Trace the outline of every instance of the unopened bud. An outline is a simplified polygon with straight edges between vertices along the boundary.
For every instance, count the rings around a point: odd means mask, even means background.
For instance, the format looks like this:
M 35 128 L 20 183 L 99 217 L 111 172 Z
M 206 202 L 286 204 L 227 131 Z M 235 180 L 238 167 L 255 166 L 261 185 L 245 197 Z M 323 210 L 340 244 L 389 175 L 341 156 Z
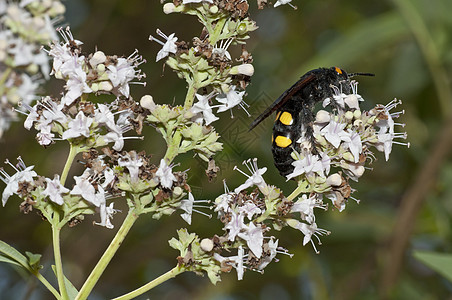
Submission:
M 351 111 L 347 111 L 344 116 L 347 121 L 351 121 L 353 118 L 353 112 Z
M 243 64 L 236 66 L 232 67 L 230 71 L 230 74 L 233 75 L 241 74 L 247 76 L 252 76 L 254 73 L 254 68 L 252 64 L 250 64 L 246 63 L 248 64 Z
M 330 118 L 330 113 L 324 110 L 319 110 L 316 115 L 316 117 L 315 121 L 318 123 L 326 123 L 330 121 L 331 117 Z
M 176 8 L 174 4 L 170 2 L 171 3 L 167 3 L 163 6 L 163 10 L 165 14 L 169 14 L 174 12 Z
M 207 238 L 203 238 L 205 239 L 201 240 L 200 245 L 201 249 L 205 252 L 209 252 L 213 250 L 214 244 L 212 240 Z
M 151 95 L 144 95 L 140 100 L 140 105 L 144 108 L 149 110 L 152 111 L 154 110 L 156 106 Z
M 105 62 L 106 60 L 106 55 L 101 51 L 96 51 L 93 55 L 89 62 L 92 67 L 96 67 L 97 65 Z
M 326 183 L 330 186 L 340 186 L 342 182 L 342 179 L 340 174 L 336 173 L 331 175 L 327 178 Z
M 107 91 L 108 92 L 112 90 L 113 88 L 113 86 L 111 82 L 109 81 L 103 81 L 99 83 L 99 90 Z
M 219 10 L 218 6 L 216 5 L 212 5 L 209 9 L 212 14 L 216 14 Z

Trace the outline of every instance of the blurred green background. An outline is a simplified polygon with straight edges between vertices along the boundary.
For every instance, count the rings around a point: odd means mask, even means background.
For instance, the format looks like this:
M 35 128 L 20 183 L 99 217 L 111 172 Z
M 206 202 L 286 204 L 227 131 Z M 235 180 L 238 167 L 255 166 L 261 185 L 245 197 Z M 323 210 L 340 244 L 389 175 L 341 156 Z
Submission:
M 333 233 L 323 239 L 318 256 L 309 245 L 302 247 L 302 233 L 287 229 L 277 233 L 281 245 L 289 249 L 295 257 L 280 256 L 280 261 L 269 265 L 263 274 L 247 271 L 243 281 L 237 281 L 235 272 L 224 274 L 216 287 L 207 279 L 188 272 L 156 288 L 139 299 L 381 299 L 452 299 L 452 284 L 413 258 L 412 252 L 418 249 L 452 253 L 451 225 L 452 207 L 452 165 L 450 153 L 452 136 L 451 84 L 452 48 L 452 0 L 339 1 L 293 0 L 298 10 L 285 6 L 258 11 L 254 2 L 250 0 L 251 16 L 260 27 L 251 37 L 246 48 L 253 54 L 255 71 L 246 99 L 254 118 L 306 71 L 322 66 L 339 66 L 350 72 L 372 72 L 377 76 L 359 78 L 359 92 L 366 100 L 365 107 L 369 108 L 378 103 L 386 104 L 395 97 L 402 100 L 406 113 L 398 121 L 405 124 L 411 148 L 395 145 L 387 163 L 381 153 L 358 183 L 351 184 L 357 191 L 352 195 L 362 201 L 359 205 L 350 200 L 345 211 L 317 211 L 317 224 Z M 154 63 L 159 46 L 147 39 L 158 28 L 168 34 L 175 32 L 179 40 L 189 41 L 200 33 L 200 25 L 194 17 L 178 14 L 164 15 L 159 1 L 133 0 L 69 0 L 64 2 L 67 8 L 64 25 L 70 25 L 76 38 L 83 41 L 85 52 L 92 52 L 96 47 L 108 54 L 128 55 L 137 48 L 148 62 L 142 66 L 146 76 L 147 87 L 132 86 L 132 96 L 138 101 L 143 94 L 151 94 L 157 103 L 181 104 L 185 96 L 185 83 L 161 63 Z M 144 215 L 136 224 L 96 287 L 91 299 L 105 299 L 120 295 L 145 283 L 172 268 L 176 263 L 177 252 L 169 247 L 167 241 L 175 235 L 178 228 L 185 227 L 203 237 L 221 232 L 221 224 L 195 213 L 192 226 L 187 226 L 177 213 L 158 222 Z M 232 121 L 227 114 L 215 126 L 222 136 L 226 148 L 216 159 L 221 168 L 218 179 L 210 184 L 204 174 L 205 166 L 189 155 L 178 158 L 181 170 L 191 168 L 189 181 L 196 199 L 213 199 L 223 192 L 222 178 L 227 178 L 228 187 L 234 188 L 246 179 L 231 169 L 247 158 L 257 157 L 259 166 L 267 166 L 266 182 L 280 186 L 288 195 L 295 186 L 295 182 L 285 182 L 273 165 L 270 145 L 272 120 L 268 120 L 249 134 L 247 129 L 252 120 L 242 110 L 235 110 Z M 126 207 L 119 205 L 123 212 L 114 217 L 115 230 L 110 230 L 92 225 L 93 218 L 72 229 L 62 231 L 64 268 L 77 287 L 82 283 L 118 228 Z M 22 251 L 42 253 L 46 276 L 51 277 L 52 250 L 50 229 L 37 214 L 21 215 L 18 210 L 19 199 L 12 199 L 0 211 L 0 238 Z M 28 132 L 17 122 L 6 134 L 0 144 L 0 160 L 22 156 L 27 165 L 34 165 L 38 173 L 51 178 L 62 169 L 68 150 L 67 144 L 59 143 L 43 150 L 34 139 L 35 131 Z M 0 299 L 52 299 L 40 284 L 4 264 L 0 264 Z M 125 149 L 147 150 L 158 162 L 165 150 L 165 143 L 153 128 L 147 128 L 144 142 L 127 141 Z M 62 81 L 52 80 L 46 87 L 46 94 L 57 95 L 61 92 Z M 239 47 L 231 47 L 230 52 L 238 51 Z

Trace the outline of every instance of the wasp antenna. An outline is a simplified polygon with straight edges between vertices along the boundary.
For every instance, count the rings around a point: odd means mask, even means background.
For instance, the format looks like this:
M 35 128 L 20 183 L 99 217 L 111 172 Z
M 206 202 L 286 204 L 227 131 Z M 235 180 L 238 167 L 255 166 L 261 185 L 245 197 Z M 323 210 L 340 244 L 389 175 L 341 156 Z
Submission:
M 348 75 L 349 77 L 360 76 L 375 76 L 375 74 L 371 73 L 363 73 L 357 72 L 355 73 L 351 73 Z

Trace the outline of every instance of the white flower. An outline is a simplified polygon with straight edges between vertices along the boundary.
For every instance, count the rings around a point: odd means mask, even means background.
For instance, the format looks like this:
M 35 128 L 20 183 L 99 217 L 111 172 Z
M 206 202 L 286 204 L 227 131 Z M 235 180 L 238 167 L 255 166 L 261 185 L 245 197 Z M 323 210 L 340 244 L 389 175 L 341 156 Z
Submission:
M 7 160 L 6 163 L 10 165 L 16 172 L 14 175 L 10 176 L 1 168 L 0 171 L 0 179 L 7 185 L 3 192 L 2 197 L 2 203 L 4 207 L 9 197 L 18 192 L 20 182 L 33 182 L 33 177 L 37 176 L 37 172 L 33 171 L 34 166 L 26 167 L 24 163 L 19 156 L 18 161 L 17 168 L 13 165 Z
M 331 143 L 335 148 L 338 148 L 344 136 L 348 135 L 347 134 L 344 130 L 344 129 L 346 125 L 345 123 L 339 123 L 333 120 L 330 120 L 330 121 L 327 126 L 326 126 L 320 131 L 327 141 Z
M 140 79 L 146 75 L 139 73 L 141 72 L 134 69 L 143 62 L 142 57 L 138 55 L 138 51 L 136 50 L 127 58 L 118 58 L 116 64 L 107 66 L 107 71 L 108 77 L 112 84 L 115 89 L 114 93 L 122 95 L 128 98 L 130 95 L 130 90 L 129 83 L 135 78 Z
M 252 222 L 247 226 L 245 226 L 245 231 L 240 232 L 239 231 L 238 236 L 246 241 L 247 241 L 247 245 L 248 247 L 258 259 L 262 256 L 263 230 L 261 226 L 257 226 Z
M 322 176 L 324 175 L 324 170 L 329 169 L 329 164 L 322 163 L 322 159 L 317 155 L 314 155 L 310 153 L 306 153 L 303 159 L 299 159 L 292 162 L 294 169 L 292 173 L 286 176 L 287 180 L 298 176 L 302 174 L 306 174 L 306 176 L 313 175 L 314 172 Z
M 249 114 L 244 105 L 243 98 L 245 91 L 238 92 L 235 90 L 237 86 L 232 86 L 226 94 L 221 94 L 216 97 L 216 100 L 222 104 L 219 105 L 214 107 L 219 107 L 217 112 L 221 112 L 232 109 L 234 107 L 238 105 L 249 115 Z
M 218 254 L 219 253 L 214 253 L 213 258 L 218 261 L 223 265 L 227 265 L 227 266 L 231 265 L 235 268 L 237 272 L 238 280 L 242 280 L 243 278 L 245 268 L 244 264 L 245 254 L 244 256 L 244 251 L 242 246 L 239 246 L 238 251 L 238 255 L 236 256 L 228 257 L 224 257 Z
M 211 217 L 212 216 L 198 210 L 192 208 L 209 208 L 209 206 L 194 204 L 197 203 L 208 203 L 211 201 L 207 200 L 195 200 L 191 192 L 189 192 L 189 196 L 188 199 L 186 199 L 182 200 L 180 205 L 179 208 L 183 210 L 185 213 L 181 214 L 181 216 L 190 226 L 191 224 L 191 220 L 193 211 L 205 215 L 209 217 Z
M 118 212 L 119 211 L 113 208 L 115 202 L 111 202 L 109 206 L 106 206 L 106 202 L 105 193 L 104 189 L 100 186 L 98 187 L 99 191 L 96 193 L 96 197 L 99 203 L 99 212 L 101 217 L 101 221 L 100 223 L 94 222 L 94 224 L 101 226 L 103 226 L 109 229 L 113 229 L 114 227 L 112 223 L 111 224 L 111 220 L 114 214 Z
M 302 214 L 302 218 L 311 224 L 315 222 L 314 208 L 319 208 L 326 209 L 326 206 L 315 196 L 313 196 L 309 198 L 304 194 L 303 193 L 302 197 L 297 200 L 294 204 L 291 209 L 291 212 L 298 212 Z
M 96 192 L 94 187 L 87 178 L 86 179 L 84 175 L 80 176 L 74 176 L 74 178 L 76 182 L 76 184 L 70 193 L 70 194 L 75 195 L 79 195 L 84 199 L 91 203 L 97 207 L 99 207 L 101 203 L 98 195 L 96 198 Z
M 278 242 L 279 240 L 274 241 L 273 238 L 274 237 L 271 237 L 267 244 L 268 248 L 268 250 L 270 253 L 269 255 L 265 256 L 261 259 L 261 262 L 258 267 L 258 270 L 262 270 L 276 257 L 278 246 Z
M 239 207 L 239 212 L 242 213 L 246 214 L 249 220 L 252 220 L 253 215 L 257 214 L 261 214 L 262 210 L 258 207 L 251 201 L 247 201 L 244 205 Z
M 293 9 L 297 9 L 298 8 L 290 3 L 293 0 L 277 0 L 277 1 L 274 5 L 274 7 L 278 7 L 278 6 L 287 4 L 293 8 Z
M 161 50 L 158 53 L 156 58 L 156 62 L 162 59 L 167 56 L 171 53 L 175 54 L 177 51 L 177 47 L 176 43 L 178 39 L 179 38 L 175 37 L 175 34 L 173 33 L 168 36 L 166 36 L 163 32 L 158 29 L 156 30 L 157 34 L 167 41 L 163 42 L 157 39 L 151 35 L 148 40 L 155 41 L 163 46 Z
M 118 165 L 122 167 L 126 167 L 128 169 L 130 177 L 130 182 L 135 184 L 138 180 L 139 168 L 143 165 L 143 161 L 141 157 L 137 155 L 138 154 L 134 151 L 130 153 L 126 153 L 125 155 L 120 155 L 120 157 L 118 160 Z
M 247 228 L 245 224 L 244 223 L 244 215 L 242 214 L 238 214 L 233 211 L 231 211 L 231 219 L 229 223 L 224 227 L 225 230 L 229 230 L 228 234 L 228 238 L 230 241 L 234 241 L 236 236 L 238 235 L 240 231 L 245 229 Z
M 352 154 L 354 158 L 354 162 L 357 163 L 359 160 L 359 155 L 362 151 L 362 143 L 360 135 L 357 132 L 351 130 L 347 131 L 347 135 L 341 137 L 343 138 L 345 147 L 349 149 Z
M 89 137 L 90 135 L 90 127 L 94 120 L 90 117 L 86 117 L 82 111 L 79 111 L 79 112 L 73 120 L 69 121 L 68 126 L 68 130 L 64 131 L 61 139 L 65 139 L 64 140 L 78 137 L 82 136 Z
M 247 167 L 251 174 L 251 175 L 246 174 L 246 173 L 239 169 L 238 169 L 236 165 L 233 169 L 238 171 L 249 178 L 241 185 L 233 191 L 237 194 L 241 191 L 249 187 L 256 185 L 261 191 L 267 187 L 267 185 L 264 180 L 262 176 L 266 171 L 267 169 L 266 167 L 259 169 L 257 165 L 257 160 L 256 158 L 251 161 L 251 159 L 249 159 L 245 161 L 243 161 L 243 164 Z
M 41 126 L 40 128 L 40 132 L 37 133 L 36 138 L 38 142 L 40 145 L 45 146 L 49 145 L 54 142 L 54 133 L 51 132 L 51 125 L 47 125 L 45 126 Z
M 165 159 L 161 159 L 159 167 L 156 173 L 155 174 L 159 180 L 162 187 L 170 189 L 172 187 L 172 183 L 177 180 L 173 173 L 172 172 L 172 167 L 167 165 L 167 163 Z
M 47 185 L 46 189 L 44 190 L 42 194 L 49 197 L 50 200 L 59 205 L 63 205 L 64 201 L 62 196 L 61 194 L 70 192 L 68 191 L 70 190 L 66 188 L 60 183 L 60 179 L 59 175 L 55 175 L 53 180 L 48 179 L 50 178 L 45 178 Z
M 95 110 L 94 121 L 97 123 L 105 125 L 110 129 L 115 130 L 116 126 L 114 116 L 110 109 L 107 105 L 103 104 L 98 104 L 98 108 Z
M 393 119 L 398 117 L 405 112 L 403 111 L 392 113 L 389 111 L 397 106 L 402 103 L 400 100 L 394 99 L 384 106 L 378 104 L 373 113 L 379 115 L 379 118 L 376 124 L 377 127 L 379 127 L 378 137 L 378 141 L 375 145 L 378 151 L 383 151 L 385 155 L 385 159 L 388 160 L 391 152 L 393 143 L 403 145 L 409 147 L 411 143 L 405 143 L 393 141 L 394 138 L 399 138 L 404 139 L 408 138 L 406 132 L 395 133 L 394 126 L 397 125 L 404 127 L 406 125 L 399 123 L 395 123 Z
M 211 93 L 207 95 L 203 95 L 195 94 L 195 95 L 198 100 L 198 102 L 194 104 L 191 110 L 194 114 L 202 113 L 203 119 L 205 120 L 206 124 L 207 125 L 219 119 L 219 118 L 212 113 L 212 109 L 209 104 L 209 100 L 213 97 L 214 93 Z
M 231 44 L 234 40 L 233 38 L 228 38 L 230 39 L 224 40 L 223 39 L 219 41 L 219 45 L 215 44 L 212 50 L 212 54 L 214 54 L 222 58 L 226 57 L 228 60 L 232 60 L 230 53 L 227 50 Z
M 321 229 L 317 227 L 316 223 L 308 224 L 300 222 L 294 219 L 289 219 L 288 221 L 287 219 L 287 224 L 293 228 L 300 230 L 304 235 L 303 244 L 303 246 L 307 244 L 310 241 L 316 253 L 320 253 L 319 252 L 316 248 L 312 238 L 313 235 L 317 240 L 319 245 L 321 245 L 320 241 L 319 236 L 325 235 L 329 235 L 331 233 L 325 229 Z

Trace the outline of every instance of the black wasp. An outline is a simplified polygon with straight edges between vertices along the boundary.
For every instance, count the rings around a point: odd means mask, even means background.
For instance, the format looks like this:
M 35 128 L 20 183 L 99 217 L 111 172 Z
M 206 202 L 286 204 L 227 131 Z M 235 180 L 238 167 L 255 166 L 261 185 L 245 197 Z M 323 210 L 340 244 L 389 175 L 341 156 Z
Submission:
M 313 153 L 317 152 L 314 143 L 313 128 L 314 114 L 313 112 L 315 104 L 322 101 L 328 97 L 332 97 L 334 92 L 333 87 L 337 87 L 345 93 L 350 93 L 350 78 L 356 75 L 374 76 L 369 73 L 355 73 L 347 74 L 343 69 L 336 67 L 329 68 L 320 68 L 312 70 L 303 75 L 300 79 L 280 96 L 258 117 L 253 122 L 250 126 L 250 130 L 252 129 L 269 116 L 272 112 L 277 111 L 277 116 L 273 127 L 272 144 L 272 149 L 275 165 L 283 177 L 293 172 L 294 167 L 291 165 L 294 160 L 291 156 L 293 150 L 300 152 L 300 147 L 297 141 L 302 135 L 302 129 L 303 127 L 305 137 L 313 146 Z M 331 106 L 335 107 L 333 101 Z

